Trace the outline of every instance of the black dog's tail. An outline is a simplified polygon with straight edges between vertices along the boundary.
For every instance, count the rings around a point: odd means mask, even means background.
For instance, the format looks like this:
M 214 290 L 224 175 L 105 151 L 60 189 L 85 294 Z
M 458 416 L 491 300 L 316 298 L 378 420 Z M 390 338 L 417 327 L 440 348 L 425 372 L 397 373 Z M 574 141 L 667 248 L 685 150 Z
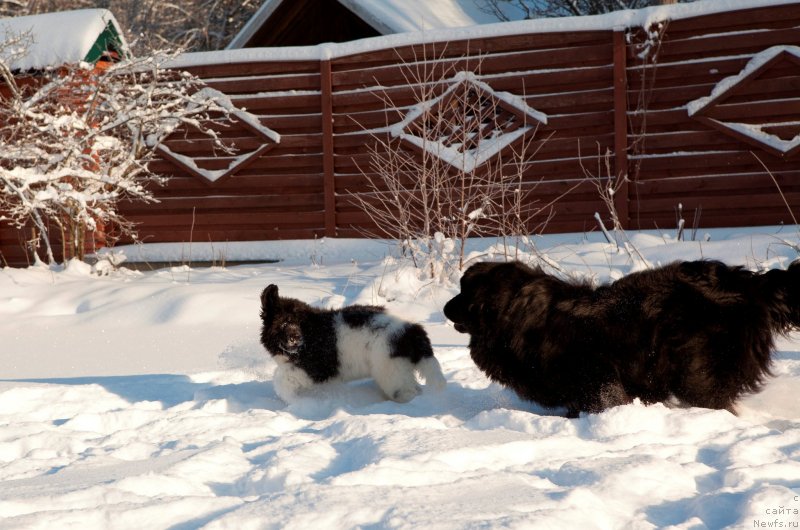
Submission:
M 765 281 L 765 294 L 772 297 L 771 312 L 778 331 L 786 332 L 793 328 L 800 328 L 800 260 L 796 260 L 785 270 L 771 270 L 764 275 Z

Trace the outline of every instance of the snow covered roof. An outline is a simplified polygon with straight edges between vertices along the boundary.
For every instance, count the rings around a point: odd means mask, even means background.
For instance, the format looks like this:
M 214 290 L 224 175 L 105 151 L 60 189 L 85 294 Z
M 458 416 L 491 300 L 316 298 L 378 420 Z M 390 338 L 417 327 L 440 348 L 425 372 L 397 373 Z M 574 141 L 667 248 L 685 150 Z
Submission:
M 385 34 L 434 29 L 470 26 L 498 22 L 496 17 L 479 9 L 475 0 L 337 0 L 381 33 Z
M 336 0 L 382 35 L 406 32 L 425 30 L 471 26 L 499 22 L 496 17 L 479 9 L 475 0 Z M 266 0 L 228 46 L 228 50 L 242 48 L 259 28 L 268 20 L 284 0 Z M 522 12 L 510 7 L 507 14 L 510 19 L 522 19 Z
M 81 61 L 94 62 L 109 48 L 121 51 L 128 49 L 119 25 L 110 11 L 103 9 L 82 9 L 27 16 L 0 19 L 0 42 L 21 35 L 29 35 L 32 41 L 28 46 L 27 55 L 13 61 L 9 66 L 15 71 L 48 68 Z

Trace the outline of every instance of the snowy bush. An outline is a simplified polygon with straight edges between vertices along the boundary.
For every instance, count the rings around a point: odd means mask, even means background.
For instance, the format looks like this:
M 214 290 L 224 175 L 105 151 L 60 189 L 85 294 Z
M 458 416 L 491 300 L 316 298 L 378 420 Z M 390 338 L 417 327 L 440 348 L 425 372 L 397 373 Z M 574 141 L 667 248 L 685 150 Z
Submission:
M 119 211 L 119 203 L 126 200 L 154 202 L 151 184 L 163 184 L 164 177 L 151 171 L 147 165 L 154 158 L 154 148 L 176 128 L 185 125 L 212 137 L 220 149 L 228 151 L 210 128 L 213 121 L 226 120 L 232 106 L 223 94 L 206 88 L 192 75 L 167 69 L 164 64 L 175 55 L 156 51 L 147 57 L 131 58 L 103 67 L 86 64 L 75 64 L 44 72 L 34 85 L 18 83 L 8 67 L 12 55 L 24 53 L 24 41 L 22 37 L 0 45 L 0 79 L 8 86 L 7 95 L 0 96 L 0 135 L 4 148 L 0 153 L 0 219 L 21 229 L 31 228 L 30 245 L 33 250 L 43 247 L 48 262 L 55 262 L 54 243 L 61 241 L 64 261 L 74 257 L 82 259 L 86 248 L 86 237 L 100 235 L 111 240 L 124 236 L 135 238 L 135 228 Z

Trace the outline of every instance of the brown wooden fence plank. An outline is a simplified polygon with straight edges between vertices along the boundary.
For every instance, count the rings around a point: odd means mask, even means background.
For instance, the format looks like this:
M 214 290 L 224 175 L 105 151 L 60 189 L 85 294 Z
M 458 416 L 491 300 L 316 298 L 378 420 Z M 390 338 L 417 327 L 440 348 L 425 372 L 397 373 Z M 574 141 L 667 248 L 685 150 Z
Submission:
M 293 91 L 283 91 L 276 89 L 232 98 L 235 105 L 240 108 L 244 108 L 248 111 L 255 114 L 269 113 L 282 114 L 313 114 L 319 112 L 321 94 L 316 91 L 309 94 L 302 93 L 298 94 Z
M 535 68 L 563 67 L 566 63 L 576 67 L 609 64 L 612 57 L 610 37 L 603 41 L 593 40 L 590 44 L 544 49 L 537 49 L 530 47 L 520 51 L 509 50 L 502 53 L 492 53 L 488 50 L 474 47 L 469 54 L 461 55 L 450 55 L 444 58 L 425 61 L 413 60 L 405 63 L 399 60 L 384 66 L 373 66 L 363 69 L 335 70 L 334 81 L 337 87 L 344 78 L 348 84 L 356 80 L 363 82 L 370 82 L 375 79 L 395 79 L 399 70 L 403 81 L 435 79 L 441 77 L 429 66 L 434 63 L 437 68 L 441 68 L 446 77 L 448 72 L 465 71 L 474 71 L 480 74 L 502 73 Z
M 600 61 L 604 64 L 568 65 L 562 65 L 558 68 L 540 68 L 533 66 L 520 73 L 520 78 L 524 80 L 524 86 L 529 87 L 564 84 L 574 84 L 610 75 L 610 62 Z M 401 67 L 388 67 L 377 71 L 347 72 L 335 74 L 333 79 L 335 90 L 350 90 L 358 88 L 378 86 L 385 87 L 423 82 L 425 78 L 417 79 L 414 73 L 407 72 Z M 485 77 L 492 73 L 484 68 L 468 68 L 468 61 L 462 61 L 448 67 L 437 65 L 431 68 L 432 72 L 426 73 L 433 79 L 446 79 L 453 76 L 457 71 L 477 71 Z
M 271 148 L 269 152 L 263 154 L 261 158 L 288 156 L 302 154 L 313 154 L 322 152 L 320 135 L 294 135 L 283 137 L 280 143 Z M 199 155 L 213 153 L 215 147 L 212 140 L 208 139 L 188 140 L 176 139 L 163 142 L 171 149 L 185 155 Z M 250 137 L 243 138 L 226 138 L 226 141 L 230 140 L 234 148 L 239 150 L 237 154 L 255 149 L 264 144 L 261 140 Z
M 590 46 L 594 44 L 607 44 L 610 31 L 584 31 L 541 33 L 502 36 L 436 43 L 434 34 L 428 43 L 359 53 L 337 58 L 334 62 L 334 71 L 338 72 L 342 70 L 379 67 L 389 64 L 407 63 L 425 60 L 434 61 L 440 58 L 459 57 L 469 54 L 517 51 L 523 50 L 568 48 L 575 46 Z
M 657 71 L 658 87 L 666 87 L 692 85 L 705 83 L 713 85 L 725 77 L 736 74 L 741 71 L 752 57 L 748 55 L 740 57 L 726 57 L 715 58 L 712 62 L 707 58 L 701 58 L 695 61 L 689 61 L 657 65 Z M 631 90 L 637 91 L 642 89 L 642 71 L 652 72 L 653 66 L 643 67 L 635 62 L 629 62 L 628 77 Z M 648 73 L 647 79 L 652 79 L 652 74 Z
M 752 53 L 776 45 L 800 43 L 800 28 L 788 28 L 786 29 L 774 29 L 770 31 L 718 34 L 710 36 L 684 40 L 668 40 L 663 43 L 659 52 L 659 61 L 672 62 L 698 57 L 698 50 L 702 50 L 702 56 L 715 55 L 735 55 L 741 53 Z M 796 20 L 800 23 L 800 17 Z
M 176 197 L 162 197 L 159 203 L 151 204 L 135 203 L 127 206 L 126 211 L 139 213 L 187 210 L 197 207 L 207 210 L 235 210 L 245 208 L 249 210 L 273 210 L 277 211 L 314 210 L 318 211 L 325 207 L 323 197 L 321 193 L 291 194 L 280 193 L 272 195 L 222 196 Z
M 201 228 L 224 225 L 244 226 L 249 225 L 274 225 L 283 226 L 308 225 L 323 226 L 324 215 L 321 210 L 314 212 L 294 212 L 288 216 L 283 212 L 242 212 L 220 213 L 206 212 L 202 209 L 197 209 L 193 212 L 189 211 L 181 213 L 162 214 L 158 212 L 134 214 L 130 216 L 131 221 L 145 224 L 149 226 L 180 226 Z
M 572 90 L 566 92 L 534 93 L 532 88 L 528 88 L 517 76 L 506 77 L 482 77 L 494 90 L 510 92 L 523 97 L 529 106 L 545 112 L 557 112 L 582 107 L 607 108 L 613 97 L 611 86 L 605 76 L 600 83 L 593 81 L 590 86 L 582 88 L 575 85 Z M 397 107 L 405 110 L 422 101 L 420 86 L 404 86 L 381 89 L 377 92 L 360 90 L 334 94 L 334 109 L 337 114 L 371 111 L 387 107 Z M 424 94 L 434 96 L 444 91 L 448 84 L 443 82 L 439 85 L 428 86 Z M 599 83 L 599 87 L 592 86 Z
M 754 101 L 731 104 L 720 104 L 702 113 L 708 117 L 721 120 L 733 119 L 745 123 L 770 123 L 778 121 L 794 121 L 800 113 L 800 97 L 794 97 L 789 99 L 764 101 Z M 762 121 L 766 117 L 775 118 L 768 121 Z
M 207 79 L 223 77 L 242 77 L 244 72 L 248 76 L 261 76 L 295 74 L 309 73 L 313 74 L 318 73 L 318 61 L 267 61 L 254 62 L 250 61 L 197 65 L 185 68 L 185 70 L 203 79 Z
M 225 78 L 218 79 L 214 78 L 204 80 L 206 85 L 210 87 L 228 94 L 242 94 L 262 92 L 267 85 L 271 91 L 302 90 L 319 90 L 320 84 L 319 74 L 298 74 L 294 75 L 267 77 L 247 77 Z
M 642 164 L 642 172 L 645 173 L 650 170 L 672 170 L 686 168 L 698 171 L 704 168 L 728 168 L 732 166 L 755 169 L 761 167 L 750 151 L 693 152 L 678 153 L 672 156 L 668 155 L 648 157 L 640 160 Z M 791 162 L 778 161 L 767 155 L 763 155 L 767 163 L 777 168 L 786 167 L 797 167 Z M 718 171 L 715 173 L 725 173 L 725 171 Z
M 269 227 L 254 227 L 250 228 L 232 227 L 217 229 L 197 229 L 193 231 L 188 227 L 184 230 L 179 230 L 174 227 L 149 227 L 149 231 L 145 230 L 140 235 L 143 242 L 174 242 L 183 243 L 191 241 L 200 243 L 209 242 L 280 240 L 303 239 L 311 239 L 324 237 L 324 229 L 320 227 L 280 227 L 276 225 Z
M 321 193 L 322 177 L 321 173 L 301 173 L 291 174 L 284 172 L 271 175 L 260 173 L 250 175 L 246 174 L 236 174 L 229 180 L 212 187 L 212 194 L 229 193 L 243 194 L 254 193 L 262 193 L 267 190 L 273 193 L 281 193 L 290 190 L 315 190 Z M 165 187 L 154 187 L 153 189 L 157 196 L 193 196 L 209 194 L 209 187 L 192 176 L 170 178 Z
M 636 211 L 641 216 L 655 215 L 675 211 L 680 204 L 685 212 L 693 212 L 697 209 L 697 214 L 701 212 L 716 215 L 747 212 L 760 210 L 772 212 L 775 218 L 772 224 L 779 224 L 788 211 L 779 194 L 775 193 L 740 195 L 723 195 L 703 196 L 687 192 L 671 196 L 661 196 L 655 197 L 645 196 L 646 201 L 637 201 Z M 746 199 L 748 196 L 754 199 L 752 203 L 748 203 Z M 793 209 L 797 212 L 797 202 L 793 202 Z M 792 200 L 797 200 L 797 194 L 791 194 Z M 693 215 L 685 213 L 684 215 Z
M 760 29 L 769 29 L 785 27 L 794 25 L 798 19 L 797 4 L 779 5 L 737 10 L 670 21 L 667 28 L 667 38 L 678 40 L 705 34 L 727 32 L 731 33 L 751 30 L 755 28 Z

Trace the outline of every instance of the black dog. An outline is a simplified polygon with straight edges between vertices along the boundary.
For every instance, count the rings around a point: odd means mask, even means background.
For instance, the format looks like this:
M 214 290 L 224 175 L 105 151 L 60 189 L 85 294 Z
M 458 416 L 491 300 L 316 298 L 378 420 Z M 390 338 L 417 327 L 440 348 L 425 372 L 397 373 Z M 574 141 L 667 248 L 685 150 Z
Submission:
M 414 398 L 420 391 L 414 372 L 420 373 L 427 384 L 439 389 L 444 387 L 446 383 L 439 364 L 433 355 L 431 343 L 423 327 L 400 319 L 386 313 L 383 307 L 355 305 L 336 310 L 328 310 L 315 308 L 297 299 L 280 297 L 277 285 L 270 285 L 261 293 L 262 344 L 278 363 L 275 379 L 276 393 L 286 401 L 290 401 L 303 390 L 327 381 L 350 381 L 371 376 L 390 399 L 400 402 L 406 402 Z
M 687 406 L 734 410 L 735 401 L 744 394 L 759 390 L 770 368 L 774 334 L 783 334 L 800 324 L 800 260 L 785 269 L 759 274 L 713 261 L 676 262 L 661 268 L 633 273 L 611 284 L 595 288 L 583 283 L 567 282 L 520 263 L 479 263 L 469 268 L 461 279 L 461 293 L 448 302 L 443 310 L 459 332 L 470 334 L 470 354 L 478 366 L 493 380 L 513 389 L 521 397 L 548 407 L 567 407 L 568 415 L 575 418 L 580 411 L 595 412 L 639 398 L 647 404 L 675 397 Z

